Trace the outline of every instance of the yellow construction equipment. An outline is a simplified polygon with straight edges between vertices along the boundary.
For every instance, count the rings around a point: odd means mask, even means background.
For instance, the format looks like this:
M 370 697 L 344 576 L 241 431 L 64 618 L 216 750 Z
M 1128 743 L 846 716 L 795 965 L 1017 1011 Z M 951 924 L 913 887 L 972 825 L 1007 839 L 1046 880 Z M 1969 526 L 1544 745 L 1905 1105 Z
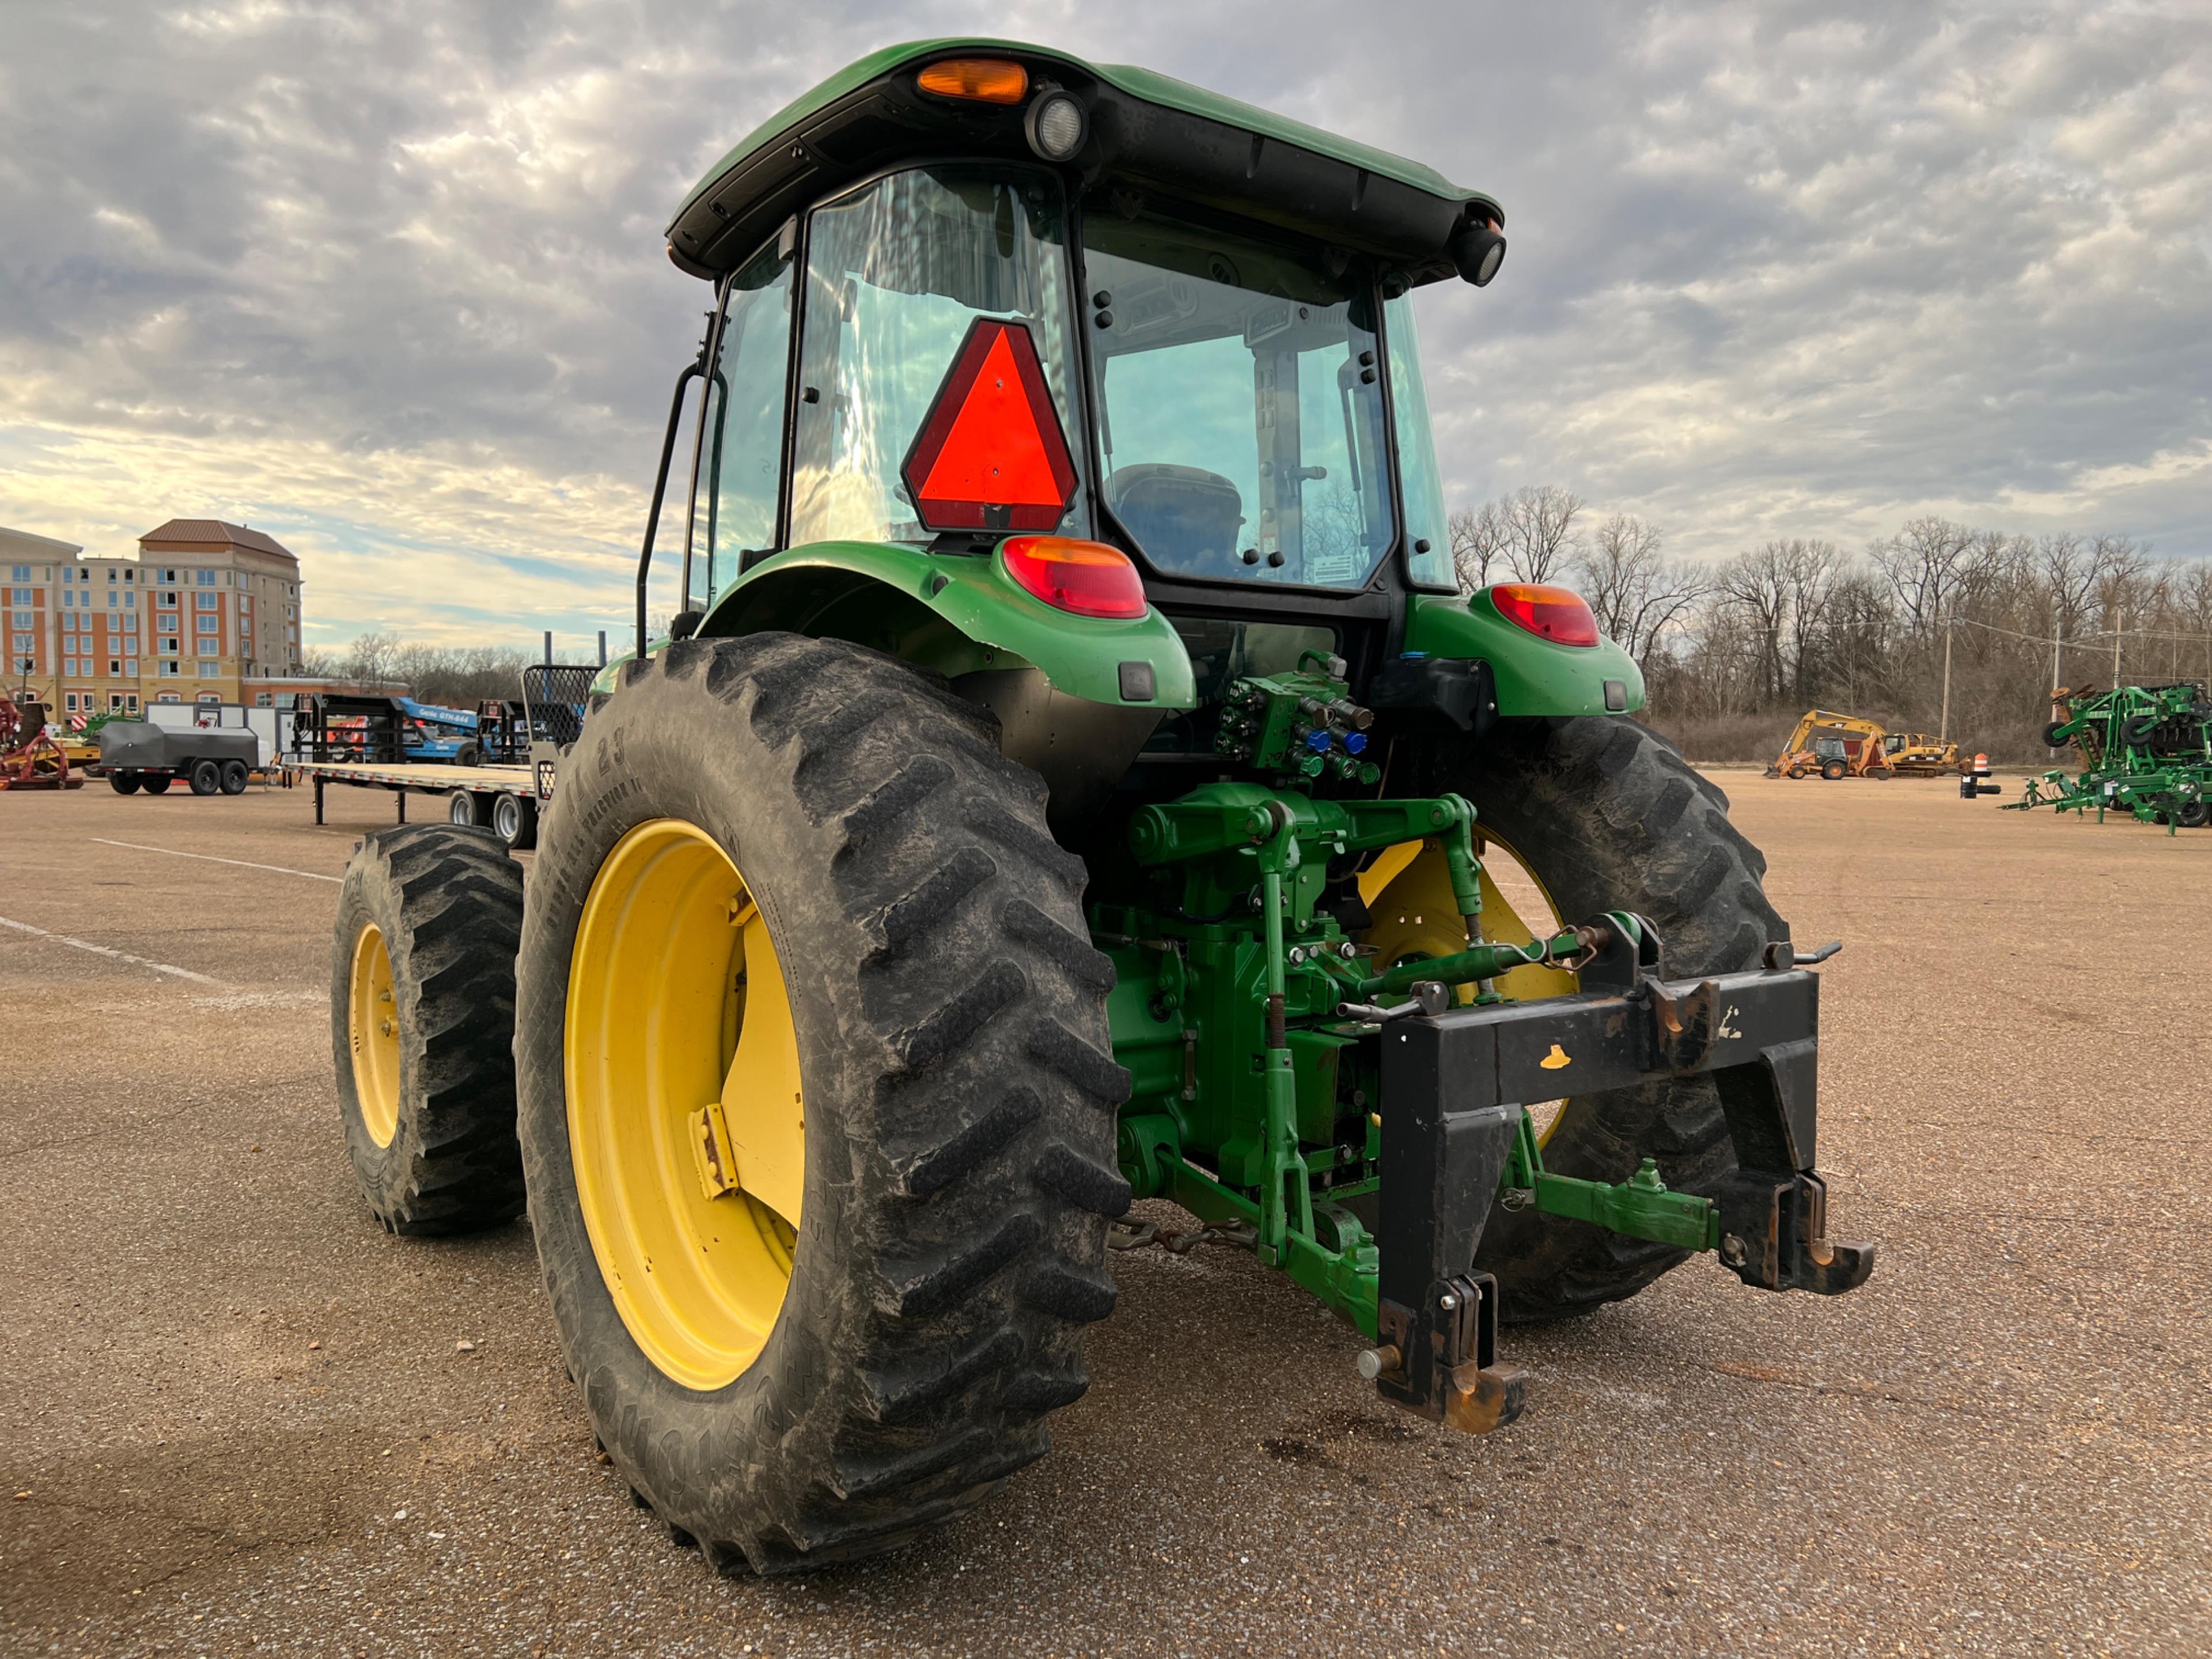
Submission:
M 1925 733 L 1889 733 L 1883 735 L 1882 746 L 1887 764 L 1898 775 L 1919 776 L 1972 775 L 1974 770 L 1972 757 L 1962 752 L 1960 744 Z
M 1882 746 L 1887 732 L 1875 722 L 1816 708 L 1803 715 L 1765 775 L 1801 778 L 1815 774 L 1830 781 L 1854 775 L 1887 778 L 1893 775 Z
M 1801 778 L 1815 774 L 1830 780 L 1857 775 L 1885 781 L 1899 775 L 1928 776 L 1971 772 L 1972 761 L 1961 755 L 1959 744 L 1928 734 L 1890 732 L 1873 720 L 1817 708 L 1805 713 L 1765 775 Z

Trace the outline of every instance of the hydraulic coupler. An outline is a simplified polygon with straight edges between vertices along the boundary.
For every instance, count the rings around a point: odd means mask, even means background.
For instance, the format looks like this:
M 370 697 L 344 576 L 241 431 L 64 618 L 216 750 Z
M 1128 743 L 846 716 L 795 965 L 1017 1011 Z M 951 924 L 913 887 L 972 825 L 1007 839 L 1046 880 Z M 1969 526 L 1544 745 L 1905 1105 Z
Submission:
M 1672 981 L 1646 975 L 1659 967 L 1656 935 L 1638 919 L 1604 917 L 1589 926 L 1599 940 L 1580 968 L 1581 992 L 1540 1000 L 1463 1006 L 1390 1020 L 1383 1030 L 1378 1248 L 1378 1342 L 1362 1364 L 1382 1395 L 1422 1415 L 1477 1432 L 1510 1422 L 1522 1406 L 1524 1373 L 1497 1360 L 1498 1286 L 1473 1263 L 1491 1207 L 1504 1185 L 1541 1209 L 1693 1249 L 1711 1249 L 1748 1285 L 1838 1295 L 1863 1283 L 1873 1267 L 1874 1246 L 1827 1239 L 1825 1186 L 1815 1171 L 1818 977 L 1796 964 L 1820 959 L 1770 946 L 1767 969 Z M 1523 1121 L 1526 1103 L 1698 1074 L 1713 1076 L 1739 1165 L 1711 1200 L 1631 1182 L 1617 1188 L 1545 1176 Z

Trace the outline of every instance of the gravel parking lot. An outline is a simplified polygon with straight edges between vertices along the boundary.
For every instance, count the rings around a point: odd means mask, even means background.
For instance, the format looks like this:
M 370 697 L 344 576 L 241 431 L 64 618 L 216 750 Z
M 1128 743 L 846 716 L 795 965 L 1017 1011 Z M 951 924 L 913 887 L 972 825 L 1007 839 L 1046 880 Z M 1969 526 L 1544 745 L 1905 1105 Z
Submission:
M 1848 941 L 1826 973 L 1822 1151 L 1836 1234 L 1880 1241 L 1873 1282 L 1840 1300 L 1759 1295 L 1705 1261 L 1590 1319 L 1506 1339 L 1533 1374 L 1528 1416 L 1499 1435 L 1470 1440 L 1393 1413 L 1353 1374 L 1359 1340 L 1288 1284 L 1227 1250 L 1120 1257 L 1121 1309 L 1091 1336 L 1091 1393 L 1055 1419 L 1057 1450 L 963 1524 L 881 1565 L 797 1581 L 720 1580 L 630 1504 L 563 1377 L 526 1225 L 458 1243 L 387 1237 L 357 1201 L 337 1128 L 327 1021 L 328 931 L 339 874 L 361 830 L 391 820 L 389 797 L 334 790 L 323 830 L 304 791 L 222 797 L 0 796 L 0 1651 L 75 1654 L 756 1654 L 2201 1653 L 2212 1648 L 2212 1304 L 2191 1241 L 2212 1225 L 2204 964 L 2212 933 L 2212 835 L 1998 811 L 1941 781 L 1796 783 L 1723 776 L 1800 943 Z

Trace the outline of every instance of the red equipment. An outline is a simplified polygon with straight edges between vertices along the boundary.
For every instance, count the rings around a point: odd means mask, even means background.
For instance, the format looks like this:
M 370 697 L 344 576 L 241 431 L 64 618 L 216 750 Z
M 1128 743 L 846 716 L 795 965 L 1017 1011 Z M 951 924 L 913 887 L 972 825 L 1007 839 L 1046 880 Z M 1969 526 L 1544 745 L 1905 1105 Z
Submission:
M 0 790 L 36 788 L 70 789 L 83 787 L 84 776 L 72 773 L 65 751 L 46 733 L 46 707 L 37 702 L 19 703 L 0 690 Z

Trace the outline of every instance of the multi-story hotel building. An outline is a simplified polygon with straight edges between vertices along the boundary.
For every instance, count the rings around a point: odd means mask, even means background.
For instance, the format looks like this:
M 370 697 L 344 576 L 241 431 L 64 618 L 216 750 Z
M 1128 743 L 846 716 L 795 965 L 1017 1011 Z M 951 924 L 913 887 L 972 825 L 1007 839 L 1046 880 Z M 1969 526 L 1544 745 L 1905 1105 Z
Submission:
M 77 545 L 0 528 L 0 622 L 4 622 L 9 685 L 24 684 L 58 714 L 138 710 L 147 703 L 210 702 L 268 705 L 286 700 L 301 683 L 301 586 L 296 557 L 266 533 L 216 520 L 173 520 L 140 538 L 137 557 L 86 557 Z

